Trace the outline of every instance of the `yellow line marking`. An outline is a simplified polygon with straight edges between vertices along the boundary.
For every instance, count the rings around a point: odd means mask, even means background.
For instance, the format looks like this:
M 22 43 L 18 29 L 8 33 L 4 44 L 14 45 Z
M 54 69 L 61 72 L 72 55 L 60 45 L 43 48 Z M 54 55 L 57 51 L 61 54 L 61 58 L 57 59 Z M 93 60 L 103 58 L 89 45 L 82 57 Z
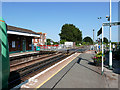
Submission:
M 55 73 L 42 83 L 38 86 L 35 88 L 39 88 L 49 80 L 54 76 L 66 66 L 76 58 L 77 58 L 78 55 L 75 57 L 65 65 Z

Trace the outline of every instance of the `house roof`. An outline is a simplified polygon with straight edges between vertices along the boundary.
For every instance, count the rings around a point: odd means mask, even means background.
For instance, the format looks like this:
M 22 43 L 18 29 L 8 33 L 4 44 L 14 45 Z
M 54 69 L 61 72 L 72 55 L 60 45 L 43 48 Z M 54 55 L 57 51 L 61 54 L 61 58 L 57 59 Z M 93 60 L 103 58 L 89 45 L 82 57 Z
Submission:
M 31 30 L 21 28 L 13 26 L 7 25 L 7 30 L 10 31 L 12 31 L 10 30 L 20 32 L 33 34 L 39 34 Z

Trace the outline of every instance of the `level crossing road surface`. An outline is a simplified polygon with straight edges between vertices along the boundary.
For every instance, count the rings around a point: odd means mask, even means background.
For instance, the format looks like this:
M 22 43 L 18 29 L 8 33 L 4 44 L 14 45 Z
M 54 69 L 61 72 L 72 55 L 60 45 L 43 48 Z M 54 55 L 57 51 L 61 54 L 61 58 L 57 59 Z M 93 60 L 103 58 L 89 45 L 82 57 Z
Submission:
M 58 73 L 44 84 L 40 87 L 37 88 L 52 88 L 50 89 L 59 88 L 106 88 L 108 87 L 106 82 L 104 76 L 101 75 L 101 68 L 99 68 L 95 66 L 92 64 L 92 60 L 91 57 L 95 55 L 93 54 L 88 53 L 85 53 L 81 54 L 75 59 L 64 68 Z

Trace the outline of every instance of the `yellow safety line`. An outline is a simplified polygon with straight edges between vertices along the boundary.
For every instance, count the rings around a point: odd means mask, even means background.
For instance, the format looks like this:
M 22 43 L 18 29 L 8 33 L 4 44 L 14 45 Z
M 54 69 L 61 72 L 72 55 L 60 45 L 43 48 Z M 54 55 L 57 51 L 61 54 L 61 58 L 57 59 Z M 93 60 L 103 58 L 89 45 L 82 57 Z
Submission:
M 35 88 L 39 88 L 45 83 L 58 73 L 60 71 L 72 61 L 77 57 L 75 57 L 65 65 L 55 73 L 50 77 L 38 86 Z

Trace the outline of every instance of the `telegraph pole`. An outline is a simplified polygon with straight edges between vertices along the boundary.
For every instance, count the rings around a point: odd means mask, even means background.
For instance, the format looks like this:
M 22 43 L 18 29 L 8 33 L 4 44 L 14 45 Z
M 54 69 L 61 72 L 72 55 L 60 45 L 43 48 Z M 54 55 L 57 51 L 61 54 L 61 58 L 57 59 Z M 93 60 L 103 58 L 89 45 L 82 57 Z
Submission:
M 109 36 L 110 34 L 109 39 L 109 50 L 110 48 L 109 55 L 109 68 L 112 69 L 112 56 L 111 43 L 111 7 L 112 9 L 111 4 L 111 0 L 110 1 L 110 18 L 109 16 L 110 20 L 110 27 Z

